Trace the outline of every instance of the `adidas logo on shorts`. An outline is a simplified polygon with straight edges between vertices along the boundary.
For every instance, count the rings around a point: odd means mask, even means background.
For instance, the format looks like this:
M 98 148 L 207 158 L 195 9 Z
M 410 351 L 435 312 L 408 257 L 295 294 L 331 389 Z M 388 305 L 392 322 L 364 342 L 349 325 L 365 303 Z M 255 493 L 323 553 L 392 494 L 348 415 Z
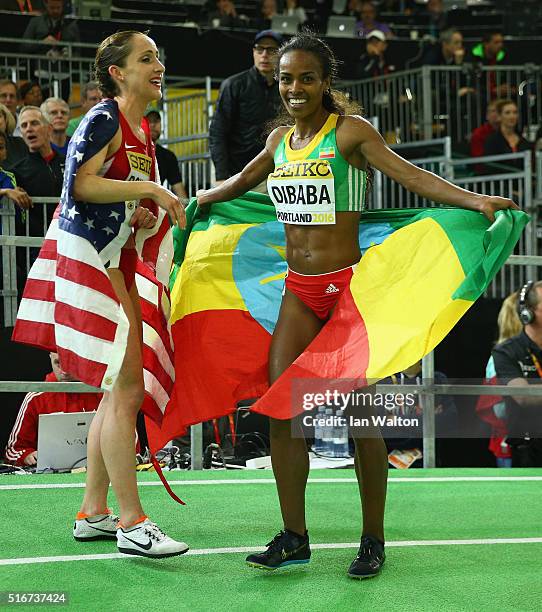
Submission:
M 340 290 L 332 283 L 331 282 L 327 288 L 326 287 L 325 293 L 328 294 L 340 292 Z

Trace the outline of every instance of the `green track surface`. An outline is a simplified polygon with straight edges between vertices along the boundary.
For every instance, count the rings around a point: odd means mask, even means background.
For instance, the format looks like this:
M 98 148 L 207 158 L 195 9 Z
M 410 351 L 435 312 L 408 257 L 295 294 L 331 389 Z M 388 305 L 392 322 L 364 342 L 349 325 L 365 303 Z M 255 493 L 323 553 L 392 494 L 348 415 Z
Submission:
M 540 610 L 542 606 L 542 543 L 415 546 L 392 546 L 400 541 L 524 538 L 542 537 L 542 480 L 452 482 L 392 482 L 398 478 L 542 476 L 542 470 L 442 469 L 390 472 L 386 520 L 387 560 L 381 575 L 365 582 L 347 579 L 346 570 L 357 549 L 345 545 L 359 541 L 359 501 L 356 483 L 339 481 L 355 477 L 352 470 L 314 470 L 307 491 L 307 514 L 311 544 L 334 543 L 343 547 L 314 550 L 311 564 L 266 573 L 244 566 L 245 553 L 198 554 L 157 561 L 138 559 L 109 559 L 0 565 L 0 591 L 68 591 L 71 610 L 124 610 L 255 611 L 446 610 L 461 611 Z M 185 508 L 174 503 L 160 486 L 143 486 L 140 490 L 146 512 L 170 535 L 187 541 L 193 550 L 238 547 L 260 549 L 280 529 L 281 521 L 273 482 L 257 484 L 174 485 L 174 490 L 188 503 Z M 71 524 L 82 495 L 82 488 L 26 489 L 0 491 L 0 515 L 3 527 L 0 542 L 0 559 L 7 559 L 116 553 L 115 542 L 76 543 L 70 536 Z M 170 481 L 272 479 L 269 471 L 214 471 L 210 473 L 172 472 L 167 475 Z M 0 485 L 83 483 L 83 475 L 43 475 L 39 476 L 3 476 Z M 140 481 L 156 481 L 156 474 L 140 474 Z M 338 482 L 316 482 L 324 477 Z M 11 605 L 7 609 L 30 609 Z

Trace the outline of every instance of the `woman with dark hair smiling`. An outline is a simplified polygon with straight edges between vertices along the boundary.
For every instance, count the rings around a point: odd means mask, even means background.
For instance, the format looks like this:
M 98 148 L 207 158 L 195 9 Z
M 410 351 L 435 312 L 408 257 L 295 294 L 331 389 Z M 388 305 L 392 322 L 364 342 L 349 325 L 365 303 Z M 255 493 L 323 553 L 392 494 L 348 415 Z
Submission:
M 497 210 L 517 207 L 511 200 L 467 191 L 409 163 L 390 150 L 377 132 L 342 95 L 332 89 L 337 63 L 328 45 L 310 33 L 302 33 L 292 38 L 279 50 L 278 75 L 280 95 L 287 113 L 283 118 L 286 123 L 272 131 L 262 152 L 239 173 L 215 188 L 197 192 L 198 204 L 202 206 L 231 200 L 243 194 L 268 177 L 268 187 L 279 219 L 285 222 L 287 274 L 280 312 L 271 343 L 269 358 L 269 383 L 273 384 L 308 346 L 327 322 L 334 307 L 352 277 L 354 268 L 361 257 L 358 237 L 360 217 L 365 201 L 369 163 L 422 197 L 481 212 L 492 221 Z M 308 454 L 299 419 L 270 419 L 271 453 L 284 527 L 271 541 L 264 552 L 247 557 L 248 565 L 271 570 L 291 564 L 308 563 L 311 555 L 305 519 L 305 490 L 309 468 Z M 385 443 L 379 435 L 356 440 L 355 461 L 363 512 L 362 538 L 359 550 L 348 571 L 350 578 L 364 578 L 378 575 L 384 561 L 384 513 L 387 479 L 387 455 Z M 319 193 L 317 214 L 304 214 L 304 205 Z M 284 190 L 304 195 L 294 202 L 278 197 Z

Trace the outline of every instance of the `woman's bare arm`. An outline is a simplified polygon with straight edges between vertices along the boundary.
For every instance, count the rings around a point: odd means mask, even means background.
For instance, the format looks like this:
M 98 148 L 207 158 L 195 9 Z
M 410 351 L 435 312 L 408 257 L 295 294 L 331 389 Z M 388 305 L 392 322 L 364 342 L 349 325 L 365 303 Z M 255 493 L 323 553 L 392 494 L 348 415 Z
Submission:
M 184 209 L 177 196 L 166 188 L 152 181 L 128 181 L 118 180 L 97 176 L 106 159 L 117 151 L 121 144 L 120 128 L 112 141 L 86 162 L 80 166 L 74 179 L 73 196 L 76 200 L 99 204 L 104 204 L 148 198 L 154 201 L 169 214 L 172 222 L 183 228 L 186 223 Z
M 428 171 L 417 167 L 393 152 L 386 144 L 381 136 L 367 120 L 349 117 L 345 125 L 349 132 L 351 138 L 355 138 L 359 144 L 359 149 L 362 154 L 371 165 L 399 183 L 407 189 L 425 198 L 435 201 L 477 211 L 483 213 L 490 221 L 494 221 L 494 212 L 503 209 L 518 209 L 519 207 L 510 199 L 497 196 L 491 196 L 480 194 L 463 189 Z
M 253 160 L 249 162 L 241 172 L 229 178 L 212 189 L 198 191 L 197 194 L 198 205 L 206 205 L 218 202 L 228 201 L 242 195 L 253 188 L 266 179 L 269 174 L 274 170 L 274 153 L 283 135 L 288 128 L 284 127 L 279 127 L 272 132 L 267 139 L 265 147 Z

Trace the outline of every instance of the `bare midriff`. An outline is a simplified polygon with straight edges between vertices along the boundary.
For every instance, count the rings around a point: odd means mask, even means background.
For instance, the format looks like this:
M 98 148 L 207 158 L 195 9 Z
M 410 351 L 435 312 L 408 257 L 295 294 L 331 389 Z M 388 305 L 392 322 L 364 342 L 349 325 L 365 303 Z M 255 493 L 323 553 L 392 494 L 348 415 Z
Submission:
M 361 256 L 359 245 L 359 230 L 360 212 L 336 212 L 336 224 L 330 225 L 308 226 L 285 224 L 286 240 L 286 257 L 289 268 L 301 274 L 321 274 L 336 271 L 357 263 Z

